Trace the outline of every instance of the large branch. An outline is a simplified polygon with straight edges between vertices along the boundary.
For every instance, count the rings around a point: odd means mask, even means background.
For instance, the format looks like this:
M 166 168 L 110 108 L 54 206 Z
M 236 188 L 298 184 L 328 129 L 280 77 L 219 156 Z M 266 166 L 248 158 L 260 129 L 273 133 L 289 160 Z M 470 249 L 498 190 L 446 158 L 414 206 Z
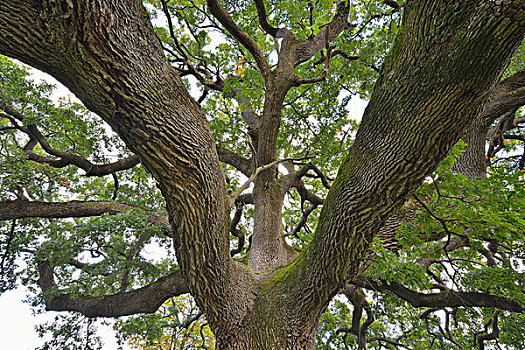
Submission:
M 380 291 L 390 291 L 400 298 L 408 302 L 415 307 L 481 307 L 494 308 L 514 312 L 525 312 L 525 307 L 514 301 L 505 297 L 486 293 L 472 292 L 465 292 L 449 290 L 445 292 L 433 293 L 426 294 L 412 290 L 395 281 L 382 281 L 379 283 L 370 278 L 360 277 L 350 282 L 350 283 L 360 287 Z
M 485 149 L 487 134 L 492 123 L 503 115 L 513 112 L 521 106 L 525 104 L 525 70 L 511 76 L 500 82 L 495 88 L 492 94 L 490 101 L 485 107 L 482 113 L 477 116 L 474 121 L 465 132 L 462 138 L 467 145 L 463 152 L 454 165 L 454 170 L 463 174 L 470 178 L 478 177 L 482 178 L 486 176 L 486 168 L 487 164 L 485 154 Z
M 166 202 L 171 224 L 177 231 L 175 246 L 182 272 L 199 305 L 206 313 L 210 321 L 237 317 L 233 311 L 242 307 L 230 307 L 240 299 L 230 300 L 230 296 L 239 285 L 228 278 L 236 269 L 230 257 L 225 217 L 227 204 L 224 181 L 210 127 L 203 112 L 189 94 L 184 85 L 165 57 L 141 0 L 53 1 L 11 0 L 0 2 L 0 53 L 20 60 L 53 76 L 71 90 L 87 108 L 103 118 L 117 133 L 133 153 L 138 155 L 142 163 L 158 182 Z
M 171 237 L 173 236 L 173 232 L 166 215 L 159 211 L 147 210 L 141 207 L 122 203 L 98 201 L 73 201 L 58 203 L 41 202 L 22 200 L 14 201 L 0 201 L 0 221 L 22 218 L 62 218 L 85 217 L 99 216 L 103 214 L 108 214 L 112 215 L 135 209 L 139 209 L 145 213 L 148 218 L 148 222 L 159 227 L 164 234 Z
M 305 61 L 312 57 L 326 47 L 326 44 L 331 42 L 337 38 L 340 33 L 351 26 L 348 22 L 348 18 L 350 6 L 350 2 L 346 1 L 340 1 L 337 6 L 337 11 L 332 20 L 327 26 L 328 30 L 322 30 L 313 38 L 301 41 L 296 45 L 296 63 L 300 63 Z
M 445 1 L 426 0 L 415 2 L 407 2 L 402 30 L 385 62 L 352 147 L 344 160 L 323 206 L 315 235 L 310 245 L 293 267 L 286 270 L 280 279 L 285 281 L 297 306 L 296 313 L 303 313 L 306 320 L 315 312 L 321 313 L 327 302 L 344 281 L 354 279 L 361 258 L 365 255 L 375 234 L 393 211 L 404 203 L 409 195 L 434 171 L 473 120 L 481 113 L 492 89 L 505 69 L 509 58 L 525 37 L 525 11 L 520 0 L 497 4 L 485 2 L 464 2 L 451 4 Z M 454 20 L 455 26 L 445 25 L 450 21 Z
M 525 105 L 525 86 L 507 93 L 505 95 L 494 98 L 486 107 L 481 116 L 484 119 L 485 125 L 489 125 L 500 116 L 505 113 L 513 109 L 516 109 L 524 105 Z
M 220 161 L 230 165 L 248 177 L 252 174 L 253 170 L 252 162 L 249 160 L 226 148 L 221 146 L 217 146 L 217 150 Z
M 263 0 L 254 0 L 258 14 L 258 19 L 262 29 L 268 34 L 276 38 L 278 37 L 279 29 L 274 27 L 268 23 L 268 20 L 265 6 Z
M 169 298 L 189 292 L 188 285 L 179 270 L 167 276 L 160 278 L 144 287 L 135 290 L 99 297 L 80 296 L 67 294 L 62 294 L 58 291 L 52 290 L 55 285 L 53 274 L 53 268 L 48 260 L 38 263 L 39 277 L 38 283 L 44 295 L 46 310 L 59 311 L 74 311 L 79 312 L 88 317 L 117 317 L 141 313 L 153 313 Z

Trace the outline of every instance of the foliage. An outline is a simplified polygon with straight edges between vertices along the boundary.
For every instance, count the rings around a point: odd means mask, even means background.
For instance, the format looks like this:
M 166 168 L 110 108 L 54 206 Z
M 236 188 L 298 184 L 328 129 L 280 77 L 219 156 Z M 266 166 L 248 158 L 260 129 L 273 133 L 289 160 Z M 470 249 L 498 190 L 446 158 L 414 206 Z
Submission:
M 523 170 L 516 169 L 513 159 L 494 162 L 488 171 L 489 177 L 482 179 L 469 179 L 453 170 L 455 159 L 461 154 L 464 144 L 459 143 L 427 183 L 418 190 L 417 198 L 425 198 L 425 208 L 418 209 L 417 221 L 400 227 L 397 236 L 402 247 L 400 251 L 392 251 L 384 248 L 380 239 L 374 242 L 373 264 L 364 274 L 387 283 L 396 282 L 414 290 L 422 292 L 438 291 L 447 288 L 466 291 L 481 291 L 510 298 L 525 305 L 523 263 L 525 221 L 519 210 L 525 206 L 525 176 Z M 472 348 L 473 334 L 484 331 L 483 324 L 493 317 L 494 309 L 439 308 L 419 310 L 390 293 L 368 292 L 367 297 L 372 306 L 376 320 L 368 330 L 369 339 L 378 339 L 370 343 L 372 348 L 378 349 L 389 344 L 387 340 L 399 342 L 412 349 L 447 349 Z M 347 304 L 335 300 L 321 320 L 318 342 L 323 345 L 322 349 L 338 349 L 345 340 L 347 345 L 355 346 L 354 336 L 337 337 L 336 330 L 351 326 L 352 319 Z M 523 330 L 517 331 L 523 323 L 523 315 L 505 312 L 498 342 L 505 345 L 510 349 L 522 349 L 525 342 Z M 468 239 L 468 245 L 448 253 L 445 246 L 455 238 Z M 443 236 L 444 249 L 437 249 L 435 243 L 429 238 L 437 235 Z M 434 263 L 426 270 L 413 262 L 431 258 Z M 490 246 L 491 242 L 498 242 L 496 251 Z M 493 265 L 487 259 L 491 257 L 495 260 Z
M 206 322 L 205 317 L 201 314 L 190 295 L 185 295 L 168 299 L 161 307 L 157 313 L 150 315 L 143 315 L 132 317 L 126 320 L 118 321 L 115 326 L 122 338 L 130 345 L 132 349 L 151 350 L 165 350 L 202 349 L 215 349 L 214 340 L 214 336 Z
M 78 349 L 80 345 L 84 350 L 99 350 L 103 349 L 102 339 L 96 333 L 96 320 L 84 317 L 78 314 L 72 315 L 60 315 L 56 316 L 54 322 L 50 322 L 37 326 L 36 329 L 40 337 L 50 334 L 52 338 L 46 342 L 37 350 L 47 350 L 58 349 L 71 350 Z
M 33 219 L 29 218 L 0 222 L 1 279 L 0 293 L 24 283 L 35 293 L 33 304 L 41 305 L 43 296 L 38 286 L 38 262 L 49 259 L 53 266 L 56 286 L 49 292 L 96 297 L 137 289 L 177 269 L 170 238 L 150 221 L 149 213 L 166 214 L 164 200 L 151 175 L 140 164 L 106 176 L 91 176 L 77 166 L 53 166 L 48 153 L 39 142 L 31 148 L 33 138 L 25 130 L 31 125 L 39 129 L 54 150 L 79 156 L 94 164 L 104 164 L 132 155 L 100 119 L 69 98 L 52 101 L 53 85 L 33 81 L 29 69 L 0 56 L 0 102 L 22 113 L 23 119 L 0 113 L 0 201 L 22 200 L 57 202 L 69 200 L 118 202 L 133 206 L 132 210 L 120 210 L 93 217 Z M 377 238 L 369 258 L 373 262 L 362 275 L 382 283 L 399 283 L 413 290 L 427 293 L 442 290 L 480 291 L 509 298 L 525 306 L 523 265 L 525 220 L 520 210 L 525 207 L 525 175 L 519 163 L 523 145 L 517 140 L 507 140 L 505 152 L 491 159 L 486 179 L 469 179 L 454 170 L 454 163 L 464 145 L 457 146 L 417 194 L 417 219 L 402 226 L 397 232 L 398 250 L 391 250 Z M 358 125 L 349 112 L 356 96 L 368 99 L 383 61 L 399 29 L 402 10 L 389 8 L 384 1 L 353 1 L 348 19 L 355 27 L 345 31 L 332 43 L 339 53 L 331 58 L 325 81 L 293 88 L 285 98 L 278 141 L 278 159 L 310 159 L 330 180 L 335 177 L 341 157 L 353 142 Z M 157 1 L 149 0 L 145 2 L 167 56 L 207 115 L 218 145 L 250 159 L 253 143 L 245 121 L 247 113 L 262 114 L 265 100 L 264 81 L 250 54 L 208 14 L 204 0 Z M 389 292 L 363 291 L 376 319 L 367 330 L 370 347 L 377 349 L 401 346 L 416 349 L 452 349 L 473 347 L 473 334 L 485 331 L 483 324 L 495 317 L 494 308 L 416 308 Z M 191 297 L 186 295 L 168 299 L 156 313 L 131 316 L 118 321 L 114 327 L 122 341 L 137 349 L 214 349 L 214 337 Z M 293 29 L 298 39 L 311 38 L 324 29 L 334 16 L 335 2 L 323 0 L 300 6 L 293 2 L 281 0 L 273 2 L 270 22 Z M 317 339 L 319 349 L 357 348 L 357 337 L 348 332 L 355 309 L 344 297 L 335 298 L 321 319 Z M 37 332 L 54 336 L 41 349 L 99 348 L 103 347 L 94 333 L 94 322 L 74 314 L 51 324 L 39 326 Z M 281 223 L 288 243 L 299 250 L 307 246 L 316 227 L 319 208 L 313 209 L 304 228 L 295 231 L 307 207 L 304 200 L 295 189 L 286 194 Z M 252 37 L 272 64 L 276 63 L 280 42 L 263 33 L 256 20 L 257 12 L 253 1 L 223 2 L 234 21 Z M 523 314 L 501 313 L 499 343 L 511 349 L 524 349 Z M 322 74 L 326 49 L 295 69 L 296 73 L 312 79 Z M 228 189 L 234 193 L 247 178 L 231 166 L 223 164 Z M 319 176 L 304 177 L 307 189 L 324 199 L 328 190 Z M 240 231 L 246 234 L 253 228 L 253 208 L 247 207 L 240 221 Z M 523 69 L 523 48 L 513 59 L 507 76 Z M 462 238 L 469 243 L 449 253 L 446 247 L 453 239 Z M 424 259 L 435 261 L 426 269 L 413 263 Z M 248 246 L 235 256 L 240 261 L 246 257 Z M 294 171 L 306 164 L 299 160 L 291 165 Z M 278 176 L 286 176 L 288 170 L 281 164 Z M 518 136 L 523 131 L 519 127 L 510 132 Z M 238 244 L 232 235 L 232 248 Z

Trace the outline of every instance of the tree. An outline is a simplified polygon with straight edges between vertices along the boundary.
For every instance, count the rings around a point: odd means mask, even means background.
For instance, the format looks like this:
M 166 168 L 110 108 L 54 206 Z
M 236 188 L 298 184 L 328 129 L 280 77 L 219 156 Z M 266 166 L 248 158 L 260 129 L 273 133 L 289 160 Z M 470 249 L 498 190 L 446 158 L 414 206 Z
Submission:
M 47 239 L 26 250 L 34 255 L 38 282 L 46 309 L 76 311 L 90 317 L 113 317 L 155 311 L 170 297 L 190 292 L 205 315 L 220 349 L 313 349 L 319 319 L 333 297 L 342 290 L 354 305 L 355 332 L 361 349 L 366 341 L 367 321 L 359 326 L 363 310 L 371 317 L 359 287 L 391 293 L 417 307 L 485 307 L 522 313 L 524 295 L 482 290 L 454 290 L 455 285 L 440 284 L 441 292 L 423 293 L 435 287 L 425 283 L 410 289 L 399 282 L 363 276 L 374 235 L 386 237 L 399 226 L 395 219 L 412 210 L 403 204 L 437 167 L 464 133 L 467 144 L 455 170 L 472 177 L 465 169 L 484 163 L 484 152 L 475 142 L 484 129 L 468 130 L 480 121 L 485 128 L 505 112 L 504 125 L 515 124 L 515 110 L 523 104 L 523 72 L 497 84 L 525 35 L 525 3 L 521 0 L 490 2 L 428 0 L 416 2 L 320 2 L 295 10 L 295 4 L 254 2 L 222 4 L 216 0 L 149 3 L 151 15 L 161 10 L 168 22 L 168 29 L 155 31 L 141 1 L 1 1 L 0 5 L 0 52 L 53 75 L 114 130 L 133 154 L 107 165 L 90 142 L 75 150 L 82 139 L 69 139 L 70 126 L 81 125 L 88 132 L 103 133 L 80 116 L 48 107 L 42 100 L 24 110 L 16 97 L 0 104 L 8 123 L 4 128 L 24 133 L 26 145 L 18 147 L 19 157 L 54 168 L 72 165 L 84 170 L 87 177 L 113 175 L 117 195 L 118 172 L 140 164 L 154 177 L 164 200 L 170 224 L 159 212 L 163 205 L 154 199 L 149 203 L 155 211 L 129 203 L 78 201 L 58 202 L 61 192 L 35 194 L 18 179 L 10 183 L 12 195 L 4 193 L 0 219 L 12 221 L 11 229 L 4 228 L 6 262 L 20 217 L 50 218 Z M 336 87 L 349 86 L 360 76 L 345 72 L 348 61 L 365 71 L 380 70 L 372 91 L 368 83 L 375 75 L 366 73 L 359 88 L 372 96 L 356 135 L 331 184 L 318 166 L 307 162 L 315 152 L 322 161 L 336 156 L 310 150 L 282 133 L 288 126 L 287 113 L 315 113 L 302 119 L 307 124 L 327 117 L 327 125 L 345 109 Z M 302 203 L 308 201 L 303 218 L 322 204 L 314 235 L 297 250 L 286 243 L 282 227 L 285 196 L 295 188 Z M 138 252 L 155 232 L 153 225 L 172 240 L 180 270 L 165 262 L 163 268 L 151 269 Z M 466 246 L 464 234 L 453 236 L 446 219 L 432 237 L 437 251 L 447 252 Z M 243 205 L 254 206 L 247 211 L 251 233 L 249 247 L 230 252 L 229 233 L 243 241 L 240 223 Z M 204 53 L 209 38 L 203 28 L 216 28 L 225 34 L 230 47 Z M 242 186 L 231 180 L 232 193 L 228 193 L 221 161 L 249 178 Z M 180 76 L 193 75 L 201 85 L 203 95 L 195 102 Z M 43 133 L 35 122 L 43 112 L 60 122 L 53 133 Z M 324 199 L 314 193 L 307 180 L 313 176 L 330 189 Z M 477 334 L 480 347 L 497 332 L 498 310 L 490 321 L 494 331 Z M 118 216 L 96 220 L 58 221 L 54 218 L 96 216 L 104 213 Z M 238 122 L 224 121 L 224 115 L 236 105 L 239 111 Z M 376 40 L 381 44 L 351 44 L 353 35 Z M 76 283 L 68 283 L 72 266 L 83 272 Z M 248 130 L 243 138 L 234 132 L 242 118 Z M 478 241 L 500 246 L 499 238 L 480 236 Z M 223 127 L 216 145 L 210 123 Z M 29 221 L 33 228 L 27 240 L 38 237 L 38 222 Z M 512 127 L 501 127 L 493 145 L 501 145 L 501 135 Z M 333 129 L 331 145 L 343 134 L 337 127 Z M 381 54 L 395 35 L 395 40 L 386 58 Z M 86 251 L 96 260 L 85 263 L 81 258 Z M 114 227 L 114 235 L 104 236 L 107 225 Z M 209 123 L 205 115 L 213 110 L 216 118 Z M 476 249 L 495 253 L 480 242 Z M 430 209 L 418 195 L 417 206 Z M 287 173 L 279 176 L 279 165 L 286 165 Z M 330 144 L 326 132 L 318 142 Z M 355 58 L 345 49 L 361 51 Z M 56 135 L 61 141 L 54 145 L 49 139 Z M 231 259 L 232 254 L 244 253 L 241 259 Z M 89 180 L 86 188 L 94 188 L 96 181 Z M 133 170 L 136 177 L 146 176 L 139 170 Z M 472 161 L 471 148 L 479 157 Z M 402 24 L 395 22 L 402 11 Z M 252 192 L 243 193 L 253 183 Z

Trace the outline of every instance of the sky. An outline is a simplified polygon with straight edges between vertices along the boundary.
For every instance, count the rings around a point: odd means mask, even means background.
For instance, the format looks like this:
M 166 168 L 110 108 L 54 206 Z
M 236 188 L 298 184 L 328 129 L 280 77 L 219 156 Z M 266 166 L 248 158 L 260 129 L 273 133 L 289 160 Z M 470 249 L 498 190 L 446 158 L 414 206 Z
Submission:
M 59 312 L 46 312 L 42 314 L 34 314 L 30 305 L 23 301 L 27 299 L 29 292 L 26 287 L 20 287 L 14 290 L 8 291 L 0 295 L 0 329 L 1 349 L 12 350 L 33 350 L 43 345 L 45 340 L 39 337 L 34 326 L 47 322 L 53 322 Z M 68 89 L 51 76 L 35 69 L 32 69 L 32 78 L 36 81 L 45 81 L 56 86 L 51 99 L 57 101 L 60 97 L 69 96 L 76 102 L 80 102 Z M 99 326 L 99 335 L 102 337 L 104 344 L 103 350 L 117 350 L 118 348 L 114 335 L 114 331 L 109 326 Z M 128 350 L 125 346 L 123 349 Z
M 43 345 L 45 339 L 39 338 L 35 330 L 35 326 L 47 322 L 53 322 L 57 312 L 47 312 L 43 314 L 34 315 L 29 304 L 23 302 L 27 297 L 29 292 L 25 287 L 21 287 L 14 290 L 3 293 L 0 297 L 0 337 L 3 349 L 14 350 L 33 350 Z M 74 97 L 70 91 L 52 77 L 42 72 L 33 69 L 33 74 L 32 78 L 36 81 L 40 80 L 44 80 L 57 86 L 52 97 L 55 101 L 64 96 L 68 96 Z M 103 350 L 117 350 L 118 347 L 111 327 L 106 326 L 104 327 L 99 327 L 99 333 L 104 343 Z M 348 106 L 349 113 L 357 120 L 360 120 L 366 106 L 368 102 L 360 99 L 356 96 L 354 96 Z M 124 350 L 129 349 L 124 346 Z

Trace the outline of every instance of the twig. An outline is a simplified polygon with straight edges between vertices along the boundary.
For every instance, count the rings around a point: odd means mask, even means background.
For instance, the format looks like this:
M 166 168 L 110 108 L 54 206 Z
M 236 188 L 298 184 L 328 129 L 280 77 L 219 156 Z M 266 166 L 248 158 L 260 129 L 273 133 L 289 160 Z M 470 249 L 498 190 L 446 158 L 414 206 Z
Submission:
M 248 188 L 251 183 L 255 180 L 257 176 L 260 172 L 271 168 L 281 163 L 288 161 L 295 161 L 315 158 L 315 156 L 306 156 L 308 157 L 294 158 L 287 158 L 275 161 L 265 165 L 259 167 L 255 170 L 247 181 L 236 191 L 234 193 L 230 200 L 230 206 L 232 206 L 239 195 Z

